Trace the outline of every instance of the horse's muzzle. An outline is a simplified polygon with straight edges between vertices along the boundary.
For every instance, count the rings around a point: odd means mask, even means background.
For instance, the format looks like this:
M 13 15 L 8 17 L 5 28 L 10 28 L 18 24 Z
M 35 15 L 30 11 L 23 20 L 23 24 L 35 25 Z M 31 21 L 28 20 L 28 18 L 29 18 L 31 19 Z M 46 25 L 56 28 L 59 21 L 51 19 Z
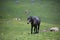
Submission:
M 29 24 L 29 21 L 26 23 Z
M 29 24 L 28 22 L 27 24 Z

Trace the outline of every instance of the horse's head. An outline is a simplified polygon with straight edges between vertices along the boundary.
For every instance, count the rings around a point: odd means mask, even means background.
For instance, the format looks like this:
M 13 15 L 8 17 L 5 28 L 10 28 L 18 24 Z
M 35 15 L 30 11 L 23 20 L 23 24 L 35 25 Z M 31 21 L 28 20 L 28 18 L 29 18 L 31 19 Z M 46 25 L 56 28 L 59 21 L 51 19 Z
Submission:
M 31 21 L 32 23 L 32 16 L 29 16 L 27 19 L 27 23 L 28 25 Z

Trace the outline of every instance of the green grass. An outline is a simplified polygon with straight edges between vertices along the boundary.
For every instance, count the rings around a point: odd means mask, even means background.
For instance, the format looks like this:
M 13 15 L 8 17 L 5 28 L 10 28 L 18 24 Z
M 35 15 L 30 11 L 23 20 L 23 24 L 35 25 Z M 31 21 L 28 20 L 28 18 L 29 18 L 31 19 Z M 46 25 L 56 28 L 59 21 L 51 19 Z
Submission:
M 60 37 L 60 32 L 50 32 L 49 30 L 48 32 L 43 32 L 44 29 L 49 29 L 50 27 L 52 27 L 52 26 L 58 26 L 59 27 L 60 25 L 55 25 L 55 24 L 48 24 L 48 23 L 45 23 L 43 22 L 41 24 L 40 30 L 41 30 L 39 34 L 32 34 L 30 33 L 30 24 L 26 24 L 26 21 L 8 20 L 8 21 L 4 21 L 2 27 L 0 29 L 1 33 L 0 34 L 1 39 L 0 40 L 60 40 L 59 36 Z M 1 29 L 2 28 L 2 29 Z
M 22 2 L 18 4 L 17 5 L 15 1 L 8 1 L 2 2 L 3 4 L 1 8 L 1 15 L 2 17 L 0 18 L 8 18 L 19 17 L 23 20 L 26 20 L 27 16 L 28 15 L 24 13 L 26 9 L 31 10 L 31 12 L 28 16 L 30 15 L 35 16 L 39 16 L 40 17 L 42 21 L 50 23 L 54 23 L 57 24 L 55 23 L 60 24 L 59 20 L 60 22 L 60 10 L 59 12 L 60 8 L 60 3 L 56 3 L 55 1 L 42 1 L 42 3 L 36 2 L 32 5 L 32 3 L 28 1 L 27 3 L 27 0 L 23 2 L 21 1 L 19 2 Z
M 48 31 L 49 28 L 54 26 L 55 27 L 60 27 L 60 5 L 59 1 L 55 0 L 56 1 L 52 0 L 47 0 L 49 1 L 45 0 L 47 1 L 42 0 L 40 4 L 39 1 L 35 0 L 34 4 L 32 5 L 31 1 L 29 0 L 23 1 L 25 0 L 18 0 L 21 2 L 19 4 L 15 4 L 17 3 L 13 0 L 4 0 L 6 1 L 1 1 L 0 4 L 1 2 L 0 13 L 0 40 L 60 40 L 60 32 L 59 31 L 57 32 L 53 32 L 47 31 L 49 32 L 43 32 L 44 29 L 47 29 Z M 29 15 L 36 16 L 37 16 L 41 18 L 41 22 L 40 33 L 38 34 L 30 34 L 30 25 L 29 23 L 28 25 L 26 20 L 28 16 L 31 16 Z M 26 9 L 31 10 L 31 13 L 28 15 L 24 13 Z M 17 17 L 21 18 L 21 21 L 14 20 L 13 18 L 16 18 Z

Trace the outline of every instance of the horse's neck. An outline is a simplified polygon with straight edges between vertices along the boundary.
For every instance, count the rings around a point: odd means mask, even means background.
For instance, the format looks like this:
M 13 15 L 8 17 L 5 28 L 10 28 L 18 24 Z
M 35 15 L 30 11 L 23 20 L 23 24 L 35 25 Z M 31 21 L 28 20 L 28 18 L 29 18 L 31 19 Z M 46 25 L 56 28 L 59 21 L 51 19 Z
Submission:
M 34 21 L 34 20 L 32 18 L 31 23 L 32 25 Z

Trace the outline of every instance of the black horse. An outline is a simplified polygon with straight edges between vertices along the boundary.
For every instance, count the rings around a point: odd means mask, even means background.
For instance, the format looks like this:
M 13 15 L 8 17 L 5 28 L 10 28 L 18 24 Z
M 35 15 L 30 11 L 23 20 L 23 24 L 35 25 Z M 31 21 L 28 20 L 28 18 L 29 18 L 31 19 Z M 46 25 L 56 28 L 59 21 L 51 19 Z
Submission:
M 37 17 L 35 16 L 29 16 L 27 19 L 28 23 L 27 21 L 27 24 L 31 23 L 31 35 L 33 31 L 33 27 L 34 29 L 34 33 L 39 33 L 39 28 L 41 20 Z

